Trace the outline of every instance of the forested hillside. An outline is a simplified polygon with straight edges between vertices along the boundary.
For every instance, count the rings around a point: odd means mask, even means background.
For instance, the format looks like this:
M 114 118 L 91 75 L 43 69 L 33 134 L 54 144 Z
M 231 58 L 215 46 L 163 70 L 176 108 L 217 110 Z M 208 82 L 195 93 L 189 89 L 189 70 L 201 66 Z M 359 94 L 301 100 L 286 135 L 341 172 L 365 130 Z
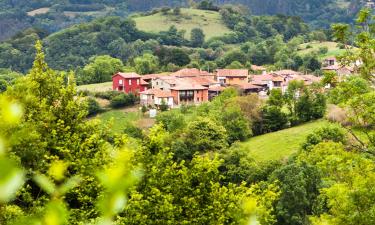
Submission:
M 158 66 L 137 72 L 142 73 L 150 73 L 160 71 L 172 71 L 185 66 L 211 69 L 229 67 L 242 67 L 252 63 L 257 65 L 278 63 L 278 68 L 289 68 L 313 71 L 317 70 L 321 67 L 314 54 L 303 57 L 297 55 L 298 45 L 310 40 L 315 40 L 317 36 L 323 36 L 324 40 L 330 36 L 321 31 L 311 32 L 306 24 L 300 18 L 284 16 L 252 16 L 248 14 L 243 14 L 239 8 L 230 6 L 222 8 L 216 16 L 222 19 L 216 23 L 229 32 L 213 33 L 219 35 L 211 38 L 201 28 L 192 26 L 188 34 L 180 25 L 179 29 L 172 25 L 164 31 L 156 32 L 147 32 L 139 30 L 135 22 L 131 19 L 125 19 L 118 17 L 109 17 L 98 19 L 88 23 L 84 23 L 47 35 L 43 30 L 29 29 L 9 40 L 0 44 L 0 68 L 5 68 L 24 73 L 31 68 L 34 55 L 33 44 L 39 39 L 43 39 L 46 51 L 46 60 L 52 68 L 60 70 L 76 70 L 79 74 L 94 61 L 97 56 L 105 55 L 120 60 L 129 68 L 134 68 L 143 63 L 137 59 L 145 54 L 151 55 Z M 167 17 L 175 18 L 176 10 L 169 9 L 163 13 Z M 177 16 L 184 17 L 189 10 L 179 10 Z M 150 15 L 161 13 L 154 10 Z M 208 15 L 207 11 L 200 11 Z
M 0 40 L 3 40 L 26 28 L 33 26 L 44 29 L 49 32 L 54 32 L 74 24 L 92 20 L 92 19 L 104 16 L 115 15 L 125 17 L 131 12 L 144 11 L 150 10 L 154 8 L 184 6 L 195 6 L 201 1 L 185 0 L 187 1 L 167 0 L 107 0 L 103 1 L 91 0 L 66 0 L 62 1 L 52 0 L 31 1 L 21 0 L 6 0 L 0 2 Z M 332 22 L 352 22 L 352 18 L 365 3 L 365 1 L 361 0 L 300 0 L 296 1 L 290 0 L 214 0 L 213 3 L 218 5 L 229 4 L 241 4 L 249 9 L 252 14 L 259 15 L 267 14 L 270 15 L 282 14 L 287 15 L 299 16 L 316 27 L 326 27 Z

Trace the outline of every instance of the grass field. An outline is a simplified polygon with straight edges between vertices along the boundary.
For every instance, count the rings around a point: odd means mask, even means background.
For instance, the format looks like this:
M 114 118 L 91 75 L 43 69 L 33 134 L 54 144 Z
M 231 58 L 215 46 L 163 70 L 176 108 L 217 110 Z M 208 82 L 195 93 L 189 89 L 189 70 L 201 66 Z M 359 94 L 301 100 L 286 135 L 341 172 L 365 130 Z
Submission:
M 100 119 L 103 123 L 108 124 L 108 122 L 111 126 L 111 131 L 115 132 L 116 133 L 121 133 L 123 132 L 125 127 L 131 124 L 142 129 L 146 129 L 151 127 L 155 124 L 155 119 L 148 118 L 147 114 L 145 116 L 138 110 L 138 106 L 133 106 L 135 107 L 121 109 L 111 110 L 100 114 L 95 117 L 95 118 Z
M 190 38 L 190 31 L 194 28 L 198 27 L 202 29 L 206 35 L 206 39 L 217 36 L 221 36 L 225 34 L 231 32 L 223 23 L 221 19 L 221 15 L 217 12 L 203 10 L 182 8 L 180 16 L 175 16 L 170 14 L 166 15 L 162 15 L 162 13 L 157 13 L 153 15 L 136 17 L 132 18 L 136 21 L 137 27 L 141 30 L 151 32 L 156 32 L 165 31 L 169 29 L 171 25 L 175 25 L 178 30 L 186 29 L 186 38 Z
M 297 152 L 303 142 L 308 135 L 316 129 L 328 124 L 328 122 L 323 120 L 319 120 L 312 122 L 308 123 L 295 127 L 271 133 L 251 138 L 249 141 L 245 142 L 239 144 L 240 147 L 248 150 L 250 155 L 259 161 L 276 160 L 282 160 L 287 158 L 293 153 Z
M 314 51 L 318 51 L 320 47 L 326 47 L 328 48 L 328 52 L 325 54 L 319 56 L 322 58 L 333 56 L 336 56 L 341 54 L 346 50 L 344 49 L 339 49 L 336 42 L 308 42 L 310 43 L 305 43 L 300 45 L 301 50 L 297 51 L 299 52 L 299 54 L 303 55 L 308 54 Z M 307 45 L 309 45 L 313 48 L 306 48 Z
M 112 82 L 106 82 L 104 83 L 92 84 L 77 86 L 77 90 L 80 91 L 87 90 L 91 92 L 98 92 L 111 91 L 112 89 Z

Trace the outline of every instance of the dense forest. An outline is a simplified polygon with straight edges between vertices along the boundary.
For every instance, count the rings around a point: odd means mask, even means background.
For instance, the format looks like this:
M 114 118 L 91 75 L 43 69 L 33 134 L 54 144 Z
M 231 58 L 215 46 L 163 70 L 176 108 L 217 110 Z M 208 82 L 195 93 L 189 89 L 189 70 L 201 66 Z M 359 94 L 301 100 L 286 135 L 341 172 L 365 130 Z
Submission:
M 25 28 L 34 27 L 41 28 L 51 33 L 72 25 L 78 23 L 90 21 L 98 17 L 109 16 L 117 16 L 126 17 L 130 12 L 145 11 L 166 6 L 173 7 L 180 6 L 196 6 L 201 1 L 152 0 L 154 1 L 144 0 L 107 0 L 103 1 L 89 0 L 66 0 L 62 1 L 52 0 L 32 1 L 20 0 L 16 1 L 12 0 L 0 1 L 0 40 L 7 39 Z M 331 22 L 353 22 L 352 18 L 365 3 L 365 1 L 359 0 L 344 1 L 330 0 L 301 0 L 297 1 L 289 0 L 268 0 L 264 1 L 256 0 L 216 0 L 212 3 L 219 5 L 228 4 L 241 4 L 249 9 L 252 14 L 257 15 L 274 15 L 281 14 L 294 16 L 298 16 L 306 21 L 316 27 L 328 27 Z
M 283 16 L 252 16 L 235 6 L 226 6 L 221 8 L 219 12 L 224 25 L 232 31 L 224 35 L 207 39 L 200 28 L 192 29 L 189 40 L 184 30 L 179 30 L 172 26 L 166 31 L 155 33 L 140 31 L 132 19 L 125 19 L 118 17 L 108 17 L 77 25 L 62 30 L 49 35 L 41 29 L 28 29 L 18 34 L 11 39 L 0 44 L 0 68 L 8 69 L 20 73 L 25 73 L 31 68 L 35 53 L 33 44 L 39 39 L 43 40 L 46 54 L 46 60 L 52 69 L 63 70 L 72 70 L 76 72 L 78 84 L 97 83 L 111 80 L 109 72 L 104 79 L 92 79 L 99 72 L 93 68 L 100 68 L 99 62 L 105 60 L 110 64 L 122 66 L 114 66 L 124 71 L 135 70 L 141 74 L 169 71 L 175 71 L 183 67 L 194 67 L 213 71 L 217 68 L 249 68 L 250 64 L 262 65 L 266 64 L 276 69 L 291 69 L 320 74 L 321 63 L 318 58 L 318 51 L 308 55 L 296 54 L 300 44 L 311 41 L 323 41 L 331 39 L 331 33 L 327 30 L 310 30 L 307 24 L 297 17 Z M 168 16 L 173 16 L 177 13 L 181 13 L 176 9 L 160 9 Z M 160 12 L 155 9 L 152 13 Z

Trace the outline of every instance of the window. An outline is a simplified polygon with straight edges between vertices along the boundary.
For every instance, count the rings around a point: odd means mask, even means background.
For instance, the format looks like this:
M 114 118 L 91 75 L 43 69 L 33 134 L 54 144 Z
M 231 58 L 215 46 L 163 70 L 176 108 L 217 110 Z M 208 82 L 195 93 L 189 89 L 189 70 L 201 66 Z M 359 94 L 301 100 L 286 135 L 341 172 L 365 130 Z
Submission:
M 119 80 L 119 84 L 122 85 L 123 84 L 123 80 Z
M 129 80 L 129 85 L 133 84 L 132 83 L 132 80 L 130 78 Z
M 140 81 L 141 80 L 137 79 L 137 85 L 139 85 Z

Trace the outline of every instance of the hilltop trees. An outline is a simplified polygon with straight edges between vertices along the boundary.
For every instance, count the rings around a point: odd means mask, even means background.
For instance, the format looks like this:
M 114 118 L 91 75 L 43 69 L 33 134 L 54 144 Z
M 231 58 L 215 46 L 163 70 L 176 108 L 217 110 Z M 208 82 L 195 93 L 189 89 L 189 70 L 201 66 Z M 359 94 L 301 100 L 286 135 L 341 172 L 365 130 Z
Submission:
M 191 30 L 191 45 L 194 47 L 201 47 L 203 45 L 205 38 L 205 36 L 202 29 L 198 28 L 195 28 Z
M 104 56 L 98 56 L 90 58 L 90 63 L 85 66 L 79 73 L 77 80 L 78 85 L 79 84 L 84 84 L 101 83 L 111 81 L 114 74 L 123 70 L 124 66 L 121 60 L 114 58 L 111 57 L 107 55 L 102 55 Z

